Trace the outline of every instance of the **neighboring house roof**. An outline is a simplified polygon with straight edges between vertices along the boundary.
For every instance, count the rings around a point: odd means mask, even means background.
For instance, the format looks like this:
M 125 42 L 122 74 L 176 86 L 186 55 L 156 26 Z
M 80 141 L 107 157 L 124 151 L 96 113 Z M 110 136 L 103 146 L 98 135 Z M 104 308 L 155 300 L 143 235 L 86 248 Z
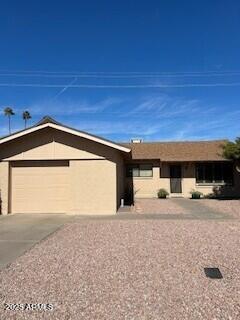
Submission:
M 122 145 L 128 148 L 131 148 L 132 152 L 131 154 L 133 160 L 148 159 L 159 159 L 162 161 L 168 161 L 172 162 L 176 161 L 217 161 L 226 160 L 222 155 L 222 147 L 226 142 L 228 140 L 217 140 L 213 141 L 200 141 L 172 142 L 168 142 L 130 143 L 122 143 Z
M 1 138 L 0 140 L 0 144 L 7 142 L 28 134 L 45 128 L 51 128 L 65 132 L 71 134 L 99 143 L 127 153 L 131 151 L 129 148 L 106 139 L 81 131 L 71 128 L 61 124 L 50 117 L 49 116 L 45 116 L 44 118 L 35 125 L 26 129 L 19 131 L 7 136 Z
M 48 123 L 54 123 L 52 124 L 62 125 L 62 124 L 51 117 L 47 115 L 48 116 L 44 116 L 39 122 L 34 125 L 37 126 Z

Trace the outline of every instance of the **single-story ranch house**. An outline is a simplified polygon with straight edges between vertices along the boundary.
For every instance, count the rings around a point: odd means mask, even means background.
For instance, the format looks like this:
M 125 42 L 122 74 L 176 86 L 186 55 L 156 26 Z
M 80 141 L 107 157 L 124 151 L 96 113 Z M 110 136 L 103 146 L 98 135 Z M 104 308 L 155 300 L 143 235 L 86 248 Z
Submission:
M 240 196 L 240 174 L 236 165 L 222 156 L 222 145 L 225 141 L 175 142 L 160 142 L 146 143 L 139 141 L 132 141 L 132 143 L 117 143 L 80 131 L 65 126 L 48 117 L 44 117 L 38 124 L 0 139 L 0 176 L 1 214 L 18 213 L 65 213 L 88 214 L 115 214 L 123 198 L 128 199 L 130 193 L 134 198 L 141 197 L 156 197 L 159 188 L 165 188 L 169 193 L 171 197 L 178 196 L 189 197 L 192 189 L 201 191 L 204 195 L 213 192 L 213 187 L 217 186 L 222 193 L 232 196 Z

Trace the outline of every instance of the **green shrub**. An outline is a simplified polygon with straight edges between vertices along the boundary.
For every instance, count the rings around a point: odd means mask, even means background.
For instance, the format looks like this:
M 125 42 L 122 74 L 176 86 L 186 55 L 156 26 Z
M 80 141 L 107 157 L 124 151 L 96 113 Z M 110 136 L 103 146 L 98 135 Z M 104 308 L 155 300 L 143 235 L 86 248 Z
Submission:
M 163 188 L 162 188 L 160 189 L 159 189 L 157 194 L 158 196 L 158 198 L 165 198 L 170 194 L 167 192 L 168 191 Z
M 189 193 L 192 195 L 192 199 L 200 199 L 203 194 L 204 193 L 194 190 L 193 190 Z

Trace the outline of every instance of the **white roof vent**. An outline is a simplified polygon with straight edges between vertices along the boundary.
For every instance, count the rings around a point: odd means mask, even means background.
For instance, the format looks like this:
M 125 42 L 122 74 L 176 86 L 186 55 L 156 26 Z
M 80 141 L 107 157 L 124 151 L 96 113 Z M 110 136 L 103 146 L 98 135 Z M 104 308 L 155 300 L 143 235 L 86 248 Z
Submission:
M 143 141 L 143 139 L 139 138 L 132 138 L 131 141 L 131 143 L 142 143 Z

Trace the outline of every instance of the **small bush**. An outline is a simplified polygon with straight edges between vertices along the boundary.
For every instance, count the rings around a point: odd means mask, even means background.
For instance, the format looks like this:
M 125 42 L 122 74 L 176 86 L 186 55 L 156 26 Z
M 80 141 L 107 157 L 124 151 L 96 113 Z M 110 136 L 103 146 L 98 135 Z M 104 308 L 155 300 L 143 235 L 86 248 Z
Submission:
M 203 194 L 204 193 L 194 190 L 193 190 L 189 193 L 192 195 L 192 199 L 200 199 Z
M 162 188 L 163 189 L 159 189 L 157 194 L 158 196 L 158 198 L 165 198 L 170 194 L 166 191 L 168 190 L 166 190 Z

